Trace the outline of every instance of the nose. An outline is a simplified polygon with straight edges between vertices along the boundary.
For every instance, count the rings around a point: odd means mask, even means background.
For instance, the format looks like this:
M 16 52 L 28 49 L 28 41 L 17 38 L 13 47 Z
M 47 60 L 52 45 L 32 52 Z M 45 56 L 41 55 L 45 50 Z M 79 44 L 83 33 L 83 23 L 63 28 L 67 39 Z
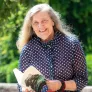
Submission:
M 39 23 L 38 26 L 39 29 L 43 29 L 44 27 L 45 26 L 41 23 Z

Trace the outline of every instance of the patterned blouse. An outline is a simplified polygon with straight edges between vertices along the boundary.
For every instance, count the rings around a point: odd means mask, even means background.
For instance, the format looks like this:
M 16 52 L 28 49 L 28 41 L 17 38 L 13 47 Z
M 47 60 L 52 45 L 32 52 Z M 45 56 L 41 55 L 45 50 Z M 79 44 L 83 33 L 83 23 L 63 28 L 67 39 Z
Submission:
M 23 72 L 27 68 L 32 65 L 38 69 L 46 78 L 63 81 L 73 80 L 75 81 L 77 86 L 77 90 L 81 91 L 87 84 L 87 74 L 85 58 L 83 50 L 78 39 L 74 37 L 70 37 L 66 36 L 59 31 L 58 30 L 55 34 L 54 39 L 46 43 L 43 42 L 39 39 L 41 38 L 36 37 L 36 36 L 31 39 L 24 47 L 20 55 L 19 69 Z M 44 91 L 41 92 L 46 92 L 47 88 L 45 86 Z M 71 92 L 69 91 L 63 91 L 66 92 Z M 77 92 L 79 91 L 75 91 Z

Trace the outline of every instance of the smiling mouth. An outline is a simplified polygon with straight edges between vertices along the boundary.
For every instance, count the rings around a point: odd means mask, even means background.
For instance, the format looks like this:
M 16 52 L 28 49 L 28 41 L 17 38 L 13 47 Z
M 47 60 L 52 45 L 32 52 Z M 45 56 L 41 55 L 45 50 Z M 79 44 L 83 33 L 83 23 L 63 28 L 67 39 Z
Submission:
M 39 32 L 43 32 L 42 33 L 48 30 L 46 29 L 42 31 L 39 30 Z

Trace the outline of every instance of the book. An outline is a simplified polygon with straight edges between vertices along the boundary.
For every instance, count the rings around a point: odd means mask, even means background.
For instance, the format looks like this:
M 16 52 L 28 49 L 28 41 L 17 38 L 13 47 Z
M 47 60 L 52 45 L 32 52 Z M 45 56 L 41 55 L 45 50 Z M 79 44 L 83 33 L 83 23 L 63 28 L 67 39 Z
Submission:
M 25 89 L 32 90 L 32 88 L 31 87 L 27 87 L 25 83 L 25 79 L 27 78 L 29 74 L 32 75 L 33 75 L 37 74 L 42 75 L 40 71 L 39 71 L 33 66 L 31 66 L 27 68 L 23 73 L 16 68 L 13 69 L 14 74 L 18 83 L 22 88 L 22 92 L 23 91 L 27 90 Z

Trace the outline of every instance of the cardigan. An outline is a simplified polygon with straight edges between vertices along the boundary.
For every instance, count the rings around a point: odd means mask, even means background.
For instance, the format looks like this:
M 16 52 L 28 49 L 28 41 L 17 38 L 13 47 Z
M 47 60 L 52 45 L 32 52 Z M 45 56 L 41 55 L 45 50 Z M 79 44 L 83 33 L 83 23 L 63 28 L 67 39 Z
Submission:
M 37 68 L 46 78 L 53 80 L 58 80 L 63 81 L 74 80 L 76 82 L 77 88 L 77 92 L 83 89 L 87 84 L 88 79 L 87 78 L 87 70 L 85 57 L 84 52 L 81 45 L 79 41 L 76 37 L 71 36 L 67 36 L 62 33 L 59 31 L 57 31 L 54 36 L 54 39 L 48 42 L 42 42 L 40 38 L 36 36 L 35 36 L 26 44 L 22 50 L 21 55 L 20 53 L 19 67 L 20 71 L 24 72 L 26 69 L 27 68 L 32 65 L 33 66 Z M 48 88 L 46 87 L 44 87 L 42 91 L 42 92 L 46 92 Z M 66 92 L 71 92 L 69 91 L 63 91 Z

